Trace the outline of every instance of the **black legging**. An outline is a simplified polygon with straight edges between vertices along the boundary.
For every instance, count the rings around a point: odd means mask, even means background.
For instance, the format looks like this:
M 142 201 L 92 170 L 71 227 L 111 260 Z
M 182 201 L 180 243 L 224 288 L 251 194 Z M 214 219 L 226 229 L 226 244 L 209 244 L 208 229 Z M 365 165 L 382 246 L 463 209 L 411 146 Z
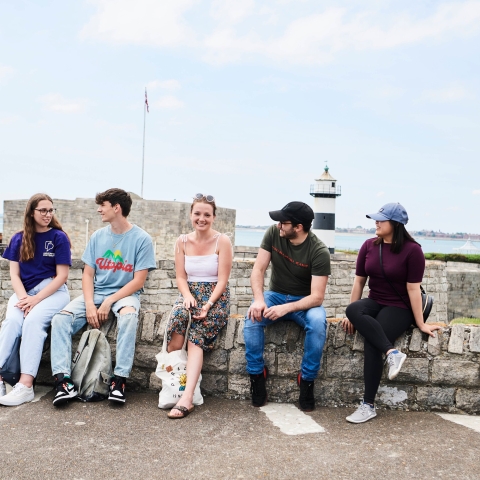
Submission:
M 346 308 L 346 316 L 365 339 L 364 346 L 364 378 L 365 386 L 364 401 L 373 405 L 381 379 L 383 368 L 383 361 L 382 354 L 393 348 L 393 342 L 413 324 L 414 320 L 413 313 L 409 310 L 397 307 L 381 305 L 369 298 L 365 298 L 352 303 Z

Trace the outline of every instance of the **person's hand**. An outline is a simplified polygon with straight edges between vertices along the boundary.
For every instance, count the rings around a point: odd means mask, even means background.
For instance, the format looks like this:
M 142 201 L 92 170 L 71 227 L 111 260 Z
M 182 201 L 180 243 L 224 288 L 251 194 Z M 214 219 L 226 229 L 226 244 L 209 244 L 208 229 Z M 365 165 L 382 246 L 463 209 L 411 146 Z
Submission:
M 340 323 L 341 327 L 347 334 L 351 335 L 355 333 L 355 328 L 352 323 L 347 319 L 349 318 L 344 318 Z
M 41 301 L 42 300 L 35 295 L 31 296 L 27 296 L 19 300 L 15 306 L 20 309 L 24 312 L 24 316 L 25 318 L 34 306 L 41 302 Z
M 264 300 L 255 300 L 254 301 L 249 308 L 247 312 L 247 318 L 252 319 L 250 320 L 262 321 L 263 314 L 267 306 Z
M 270 307 L 264 310 L 263 315 L 266 318 L 270 320 L 274 321 L 284 316 L 289 313 L 290 310 L 288 305 L 286 304 L 282 304 L 284 305 L 279 305 Z
M 97 314 L 97 307 L 93 303 L 91 304 L 87 304 L 86 307 L 86 312 L 87 322 L 94 328 L 98 328 L 101 326 L 100 325 Z
M 425 322 L 421 328 L 420 326 L 420 329 L 422 332 L 427 334 L 432 337 L 436 337 L 435 336 L 434 332 L 437 330 L 441 330 L 442 327 L 438 326 L 439 325 L 434 325 L 426 323 Z
M 108 318 L 108 316 L 110 312 L 112 304 L 112 303 L 108 296 L 107 299 L 106 297 L 99 308 L 98 307 L 97 314 L 98 320 L 100 324 L 104 323 Z
M 197 303 L 195 299 L 191 294 L 190 296 L 186 297 L 184 297 L 183 306 L 187 309 L 189 309 L 197 307 Z
M 198 311 L 200 312 L 196 315 L 192 315 L 192 319 L 193 318 L 197 320 L 202 320 L 207 317 L 208 312 L 210 309 L 210 304 L 204 304 Z

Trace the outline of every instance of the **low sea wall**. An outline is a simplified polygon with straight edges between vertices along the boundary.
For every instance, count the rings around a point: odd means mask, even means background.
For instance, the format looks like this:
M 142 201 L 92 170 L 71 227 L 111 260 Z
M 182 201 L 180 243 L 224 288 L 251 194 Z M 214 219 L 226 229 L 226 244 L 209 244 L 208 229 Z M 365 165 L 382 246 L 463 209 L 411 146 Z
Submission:
M 377 405 L 412 410 L 434 409 L 452 411 L 480 412 L 480 380 L 479 375 L 480 327 L 453 326 L 444 328 L 437 338 L 427 338 L 416 328 L 397 340 L 397 344 L 408 354 L 408 358 L 396 382 L 382 381 Z M 324 304 L 329 318 L 329 328 L 319 377 L 315 384 L 317 401 L 322 405 L 354 405 L 363 395 L 363 341 L 359 335 L 346 335 L 339 327 L 337 318 L 343 317 L 349 298 L 354 275 L 355 257 L 335 254 L 332 258 L 332 274 L 329 280 Z M 232 305 L 232 317 L 220 336 L 213 351 L 205 355 L 202 386 L 204 393 L 229 398 L 249 398 L 249 379 L 245 369 L 243 330 L 243 317 L 251 301 L 250 276 L 254 261 L 234 261 L 230 282 Z M 135 361 L 129 385 L 130 389 L 159 389 L 161 385 L 154 372 L 156 365 L 155 355 L 161 350 L 165 325 L 172 305 L 177 295 L 174 267 L 172 260 L 160 260 L 156 271 L 150 273 L 141 299 L 142 309 L 138 328 Z M 271 373 L 268 383 L 270 399 L 274 401 L 295 401 L 299 395 L 295 380 L 302 359 L 304 332 L 292 322 L 281 322 L 266 329 L 265 359 Z M 429 321 L 447 322 L 448 283 L 445 262 L 428 262 L 423 284 L 436 300 Z M 0 259 L 0 319 L 3 320 L 7 301 L 12 292 L 7 261 Z M 81 293 L 82 261 L 75 260 L 71 270 L 68 284 L 72 298 Z M 38 378 L 38 382 L 51 382 L 48 356 L 44 356 Z M 108 336 L 115 354 L 115 321 L 111 318 L 113 325 Z M 268 285 L 269 271 L 264 282 Z

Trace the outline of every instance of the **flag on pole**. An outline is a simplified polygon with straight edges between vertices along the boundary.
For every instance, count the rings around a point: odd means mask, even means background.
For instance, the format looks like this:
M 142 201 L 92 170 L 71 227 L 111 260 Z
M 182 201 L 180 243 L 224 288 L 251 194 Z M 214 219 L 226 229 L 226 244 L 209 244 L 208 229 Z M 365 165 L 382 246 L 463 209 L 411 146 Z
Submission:
M 147 95 L 147 91 L 145 88 L 145 103 L 147 112 L 149 113 L 149 107 Z

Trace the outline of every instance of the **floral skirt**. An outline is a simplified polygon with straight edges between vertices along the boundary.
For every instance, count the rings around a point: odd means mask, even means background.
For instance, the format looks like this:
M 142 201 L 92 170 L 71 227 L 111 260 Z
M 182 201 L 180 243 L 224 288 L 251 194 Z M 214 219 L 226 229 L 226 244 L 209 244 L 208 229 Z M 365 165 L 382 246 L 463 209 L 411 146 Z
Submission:
M 202 348 L 205 352 L 213 349 L 215 340 L 221 330 L 227 323 L 230 312 L 230 292 L 228 284 L 225 290 L 220 297 L 209 310 L 206 317 L 201 320 L 193 319 L 194 315 L 200 314 L 200 309 L 209 299 L 216 286 L 216 282 L 188 282 L 190 291 L 197 302 L 197 308 L 191 308 L 192 321 L 188 335 L 188 340 Z M 181 293 L 173 306 L 167 333 L 167 341 L 170 343 L 172 332 L 185 336 L 185 334 L 189 319 L 188 310 L 183 306 L 184 298 Z

